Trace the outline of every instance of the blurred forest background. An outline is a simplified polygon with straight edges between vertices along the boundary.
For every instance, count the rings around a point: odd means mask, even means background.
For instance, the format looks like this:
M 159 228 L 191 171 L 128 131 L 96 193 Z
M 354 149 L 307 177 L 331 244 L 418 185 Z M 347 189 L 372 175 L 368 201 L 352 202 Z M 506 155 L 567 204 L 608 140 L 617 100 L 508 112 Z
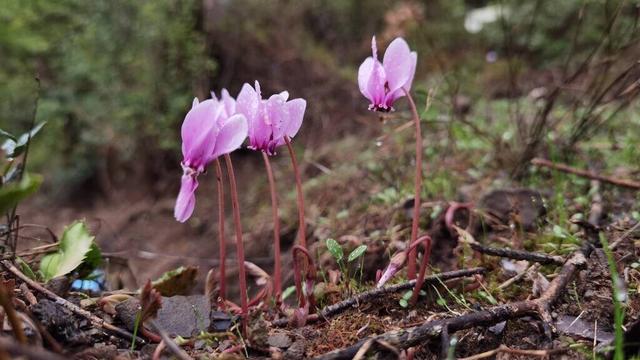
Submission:
M 484 153 L 465 176 L 478 177 L 487 170 L 504 172 L 509 179 L 527 178 L 528 160 L 542 152 L 566 160 L 579 153 L 580 144 L 599 135 L 612 140 L 606 147 L 629 163 L 638 165 L 637 131 L 615 131 L 640 125 L 634 101 L 638 93 L 640 46 L 638 39 L 639 2 L 619 0 L 501 0 L 92 0 L 1 0 L 0 15 L 0 128 L 17 134 L 28 130 L 38 91 L 34 76 L 41 80 L 37 120 L 48 122 L 35 140 L 28 168 L 46 176 L 40 193 L 22 209 L 28 220 L 57 228 L 80 216 L 97 221 L 99 241 L 114 253 L 134 247 L 172 251 L 165 243 L 188 240 L 177 253 L 197 252 L 202 243 L 215 250 L 213 218 L 213 177 L 207 175 L 195 219 L 183 227 L 170 217 L 180 175 L 179 128 L 194 95 L 203 98 L 225 86 L 235 96 L 244 82 L 260 81 L 266 94 L 287 89 L 293 96 L 306 98 L 309 104 L 303 127 L 296 142 L 307 165 L 305 176 L 313 187 L 313 178 L 330 170 L 338 161 L 354 161 L 357 151 L 376 148 L 374 135 L 380 135 L 382 125 L 367 110 L 356 83 L 357 67 L 370 52 L 371 36 L 376 33 L 381 50 L 396 36 L 404 36 L 419 56 L 415 91 L 422 108 L 429 88 L 434 90 L 433 108 L 422 114 L 426 132 L 447 135 L 424 142 L 429 159 L 444 157 L 454 147 Z M 238 153 L 248 232 L 268 234 L 268 214 L 263 225 L 253 216 L 258 202 L 267 207 L 266 178 L 249 175 L 262 168 L 257 154 Z M 440 185 L 425 189 L 429 198 L 456 194 L 448 182 L 452 175 L 446 171 Z M 398 198 L 410 194 L 410 178 L 395 190 Z M 292 194 L 285 199 L 294 199 L 292 184 L 284 180 L 278 185 Z M 296 225 L 284 209 L 285 228 Z M 322 202 L 315 214 L 327 215 Z M 410 166 L 408 151 L 401 165 Z M 394 173 L 412 173 L 404 167 Z M 289 171 L 284 158 L 280 169 Z

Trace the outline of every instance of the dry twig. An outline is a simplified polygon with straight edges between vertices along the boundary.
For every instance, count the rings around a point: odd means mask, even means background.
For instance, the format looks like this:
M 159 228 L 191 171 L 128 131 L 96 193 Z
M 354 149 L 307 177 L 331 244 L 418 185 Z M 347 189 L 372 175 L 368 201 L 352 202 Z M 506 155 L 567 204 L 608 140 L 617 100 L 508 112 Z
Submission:
M 600 175 L 590 171 L 579 169 L 560 163 L 555 163 L 545 159 L 539 158 L 535 158 L 530 161 L 533 165 L 551 168 L 557 170 L 583 177 L 608 183 L 614 185 L 628 188 L 636 190 L 640 190 L 640 182 L 626 179 L 620 179 L 612 177 Z
M 132 334 L 127 331 L 117 327 L 101 318 L 85 310 L 57 295 L 25 275 L 10 262 L 5 260 L 1 264 L 10 272 L 23 281 L 29 286 L 52 300 L 76 314 L 86 318 L 95 326 L 108 330 L 125 339 L 130 340 L 134 338 Z M 143 344 L 147 343 L 139 337 L 135 340 Z
M 309 315 L 306 319 L 308 323 L 333 316 L 350 308 L 390 293 L 394 293 L 413 288 L 417 280 L 411 280 L 403 283 L 375 289 L 363 292 L 355 296 L 324 308 L 317 314 Z M 423 288 L 428 284 L 438 283 L 440 281 L 444 281 L 484 273 L 485 269 L 481 267 L 466 269 L 447 272 L 428 276 L 424 278 Z M 285 326 L 289 323 L 289 319 L 277 319 L 272 324 L 279 327 Z
M 490 325 L 507 320 L 535 314 L 548 325 L 552 326 L 550 311 L 552 305 L 556 302 L 579 268 L 583 267 L 586 262 L 585 253 L 590 250 L 579 250 L 570 257 L 565 263 L 546 291 L 537 299 L 521 301 L 492 307 L 486 310 L 474 312 L 451 318 L 429 321 L 421 325 L 411 328 L 392 331 L 373 337 L 369 337 L 362 339 L 355 344 L 345 348 L 336 350 L 315 358 L 320 360 L 339 359 L 351 359 L 364 343 L 373 339 L 386 342 L 392 346 L 403 349 L 422 344 L 427 340 L 438 338 L 444 333 L 453 333 L 457 331 L 483 325 Z
M 517 349 L 511 348 L 501 344 L 498 348 L 468 357 L 462 358 L 457 359 L 460 360 L 475 360 L 482 359 L 494 356 L 501 352 L 510 354 L 515 355 L 527 356 L 532 357 L 548 357 L 549 355 L 567 351 L 568 350 L 563 348 L 557 349 L 535 350 Z
M 471 248 L 479 252 L 484 254 L 508 258 L 518 260 L 526 260 L 543 264 L 553 264 L 560 265 L 564 263 L 564 259 L 560 256 L 546 255 L 548 254 L 502 248 L 497 248 L 485 246 L 478 243 L 470 243 Z

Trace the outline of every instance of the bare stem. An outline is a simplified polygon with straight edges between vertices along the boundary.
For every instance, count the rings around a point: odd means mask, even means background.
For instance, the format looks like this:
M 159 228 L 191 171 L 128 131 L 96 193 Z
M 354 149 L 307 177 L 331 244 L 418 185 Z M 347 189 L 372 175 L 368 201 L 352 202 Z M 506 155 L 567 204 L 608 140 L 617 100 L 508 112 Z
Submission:
M 281 278 L 281 260 L 280 237 L 280 227 L 278 211 L 278 201 L 273 173 L 268 155 L 264 152 L 262 152 L 269 183 L 271 197 L 273 220 L 274 250 L 274 271 L 273 276 L 274 280 L 275 296 L 276 303 L 279 303 L 282 291 Z
M 242 230 L 240 217 L 238 196 L 235 176 L 230 155 L 225 153 L 225 158 L 230 188 L 232 203 L 233 215 L 236 237 L 236 248 L 240 290 L 242 317 L 242 333 L 246 335 L 248 308 L 248 304 L 245 268 L 243 264 L 245 263 L 244 250 L 242 238 Z
M 411 236 L 410 244 L 413 244 L 417 240 L 419 220 L 420 210 L 420 199 L 422 183 L 422 137 L 420 123 L 420 118 L 417 112 L 415 103 L 411 95 L 408 91 L 403 89 L 408 99 L 414 120 L 415 126 L 416 145 L 415 150 L 415 160 L 414 207 L 412 223 Z M 409 252 L 407 270 L 409 279 L 412 280 L 416 278 L 416 251 L 414 249 Z
M 299 234 L 298 232 L 300 246 L 306 249 L 307 248 L 306 239 L 306 227 L 304 209 L 304 202 L 303 195 L 301 178 L 297 162 L 294 151 L 288 136 L 285 136 L 285 141 L 290 155 L 296 183 L 299 221 Z
M 419 243 L 423 245 L 424 251 L 418 276 L 415 284 L 410 302 L 411 306 L 413 306 L 417 303 L 418 296 L 423 284 L 427 265 L 428 265 L 431 251 L 432 240 L 430 236 L 426 235 L 420 238 L 413 243 L 411 247 L 415 249 Z
M 226 295 L 226 242 L 224 226 L 225 218 L 224 189 L 221 164 L 218 158 L 215 161 L 217 185 L 218 207 L 218 218 L 219 252 L 219 303 L 224 306 Z

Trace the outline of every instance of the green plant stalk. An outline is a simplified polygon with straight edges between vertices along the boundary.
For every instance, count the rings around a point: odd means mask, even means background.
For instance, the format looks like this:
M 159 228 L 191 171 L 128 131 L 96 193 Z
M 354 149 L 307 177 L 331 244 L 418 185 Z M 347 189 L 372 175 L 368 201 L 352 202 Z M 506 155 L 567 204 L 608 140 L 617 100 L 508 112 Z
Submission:
M 131 344 L 130 351 L 134 351 L 135 347 L 135 343 L 137 338 L 137 335 L 139 327 L 141 320 L 141 310 L 137 313 L 136 318 L 134 324 L 133 334 L 133 338 Z
M 618 285 L 622 283 L 621 282 L 617 269 L 615 260 L 612 252 L 609 248 L 608 240 L 604 234 L 600 233 L 600 239 L 604 253 L 605 252 L 611 276 L 612 284 L 614 311 L 614 360 L 624 360 L 624 355 L 623 342 L 624 334 L 622 328 L 624 320 L 624 310 L 620 298 L 620 294 Z

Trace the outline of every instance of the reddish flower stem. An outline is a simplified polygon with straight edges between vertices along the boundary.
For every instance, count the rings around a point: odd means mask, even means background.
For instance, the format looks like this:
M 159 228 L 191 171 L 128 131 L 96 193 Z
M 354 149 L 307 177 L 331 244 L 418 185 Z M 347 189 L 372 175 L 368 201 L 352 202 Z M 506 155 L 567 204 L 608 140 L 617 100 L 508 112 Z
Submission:
M 420 207 L 420 199 L 422 183 L 422 137 L 420 123 L 420 118 L 417 112 L 416 105 L 410 93 L 403 89 L 408 99 L 414 120 L 415 126 L 416 145 L 415 150 L 415 162 L 414 205 L 410 244 L 413 244 L 417 239 L 419 221 Z M 408 277 L 411 281 L 416 278 L 416 253 L 415 249 L 409 252 L 407 270 Z
M 294 151 L 288 136 L 284 137 L 290 155 L 293 169 L 295 177 L 297 193 L 297 200 L 299 220 L 299 230 L 298 234 L 299 238 L 299 245 L 305 249 L 307 248 L 306 239 L 306 227 L 304 209 L 304 203 L 301 178 L 297 162 Z
M 240 290 L 242 316 L 242 333 L 246 336 L 247 332 L 248 300 L 247 295 L 246 274 L 244 264 L 245 263 L 244 250 L 242 238 L 242 230 L 240 217 L 238 196 L 235 176 L 230 155 L 225 153 L 225 157 L 232 202 L 233 215 L 236 237 L 236 248 Z
M 270 162 L 269 157 L 264 151 L 262 153 L 268 178 L 271 195 L 272 210 L 273 218 L 274 251 L 274 272 L 273 276 L 274 280 L 275 297 L 276 303 L 280 303 L 280 297 L 282 292 L 281 279 L 281 259 L 280 236 L 280 227 L 278 211 L 278 202 L 274 178 Z
M 432 240 L 430 236 L 426 235 L 421 237 L 413 243 L 410 248 L 413 250 L 420 244 L 423 246 L 424 252 L 419 271 L 419 274 L 416 281 L 410 301 L 410 305 L 413 306 L 417 303 L 418 296 L 423 284 L 427 266 L 428 265 L 431 251 Z
M 226 242 L 224 226 L 225 219 L 224 190 L 221 165 L 219 159 L 215 160 L 217 184 L 218 208 L 218 218 L 219 252 L 219 304 L 224 308 L 226 296 Z
M 295 286 L 300 308 L 304 308 L 306 304 L 302 287 L 302 272 L 300 268 L 300 261 L 297 260 L 301 255 L 306 261 L 306 282 L 311 285 L 316 278 L 316 272 L 313 260 L 307 249 L 299 245 L 294 245 L 292 252 L 293 256 Z M 307 290 L 307 295 L 309 299 L 310 311 L 314 312 L 315 304 L 313 297 L 313 288 Z

